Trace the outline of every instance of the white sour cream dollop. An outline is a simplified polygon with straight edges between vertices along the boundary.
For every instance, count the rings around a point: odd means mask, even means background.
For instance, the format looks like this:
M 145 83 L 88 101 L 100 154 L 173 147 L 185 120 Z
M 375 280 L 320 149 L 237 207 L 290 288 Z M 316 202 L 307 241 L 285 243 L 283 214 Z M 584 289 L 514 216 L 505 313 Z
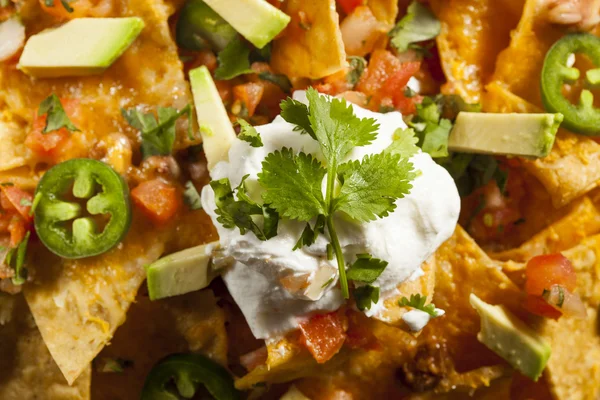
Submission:
M 263 339 L 275 338 L 297 327 L 302 320 L 315 311 L 327 312 L 337 309 L 345 302 L 337 285 L 337 265 L 335 260 L 327 260 L 327 239 L 322 234 L 314 245 L 292 251 L 306 224 L 280 219 L 277 237 L 261 242 L 251 231 L 242 236 L 238 229 L 225 229 L 217 220 L 214 192 L 209 185 L 202 190 L 202 205 L 217 227 L 224 256 L 234 258 L 234 263 L 223 275 L 224 283 L 243 313 L 255 337 Z M 354 262 L 357 254 L 366 253 L 388 262 L 388 266 L 373 285 L 380 287 L 381 293 L 380 300 L 367 314 L 377 318 L 384 299 L 396 293 L 397 286 L 418 272 L 421 266 L 454 231 L 460 210 L 460 199 L 454 182 L 445 169 L 437 165 L 428 154 L 419 153 L 410 158 L 419 175 L 413 182 L 410 194 L 396 202 L 397 209 L 387 217 L 370 223 L 357 223 L 342 215 L 337 216 L 335 222 L 346 262 Z M 219 162 L 211 172 L 212 179 L 228 178 L 234 189 L 247 174 L 246 185 L 252 197 L 259 199 L 261 189 L 256 177 L 262 168 L 261 163 L 269 153 L 286 147 L 307 153 L 320 154 L 319 144 L 309 136 L 294 130 L 294 126 L 277 117 L 273 123 L 256 127 L 262 138 L 263 147 L 253 148 L 246 141 L 236 140 L 229 151 L 229 162 Z M 361 118 L 375 118 L 380 125 L 376 139 L 371 145 L 355 148 L 347 159 L 359 160 L 368 154 L 380 153 L 392 143 L 395 130 L 406 126 L 400 113 L 394 112 L 383 114 L 372 112 L 353 105 L 354 113 Z M 296 92 L 294 97 L 307 104 L 304 92 Z

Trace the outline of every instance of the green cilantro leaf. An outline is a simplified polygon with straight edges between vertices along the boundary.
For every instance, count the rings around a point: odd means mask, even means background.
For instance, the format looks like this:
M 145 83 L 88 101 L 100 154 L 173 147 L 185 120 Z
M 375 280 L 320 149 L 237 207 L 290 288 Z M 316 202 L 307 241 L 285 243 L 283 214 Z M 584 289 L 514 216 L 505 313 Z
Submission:
M 137 108 L 125 109 L 120 110 L 127 123 L 140 131 L 142 140 L 141 150 L 143 160 L 155 155 L 171 155 L 176 136 L 175 125 L 176 121 L 184 115 L 188 118 L 189 126 L 188 134 L 193 138 L 192 131 L 191 117 L 192 109 L 190 104 L 189 104 L 179 111 L 171 107 L 158 107 L 157 111 L 158 119 L 158 123 L 153 113 L 144 113 Z
M 394 141 L 392 143 L 385 151 L 390 153 L 394 155 L 399 154 L 403 158 L 410 158 L 419 151 L 419 147 L 417 146 L 418 140 L 415 133 L 414 129 L 410 128 L 402 129 L 404 128 L 398 128 L 394 133 L 393 137 Z
M 368 254 L 358 254 L 357 259 L 350 267 L 347 272 L 347 278 L 350 280 L 366 283 L 373 283 L 381 274 L 387 266 L 388 262 L 375 258 Z
M 259 239 L 265 241 L 276 235 L 279 216 L 274 210 L 267 207 L 262 207 L 255 203 L 242 200 L 235 200 L 234 195 L 229 180 L 225 177 L 224 179 L 211 181 L 210 185 L 215 193 L 215 200 L 217 207 L 216 212 L 218 216 L 217 221 L 222 224 L 225 228 L 230 229 L 239 228 L 242 235 L 249 231 L 253 232 Z M 252 216 L 263 216 L 264 220 L 262 229 L 257 225 Z
M 507 172 L 502 170 L 498 162 L 493 156 L 489 155 L 458 153 L 452 153 L 449 157 L 435 160 L 450 173 L 455 182 L 461 197 L 467 196 L 478 188 L 486 185 L 491 179 L 495 180 L 501 192 L 504 193 L 508 177 Z
M 354 289 L 353 294 L 356 304 L 358 309 L 362 311 L 370 309 L 372 305 L 379 301 L 380 291 L 379 287 L 375 287 L 370 285 L 364 285 L 366 286 L 361 286 Z
M 74 0 L 60 0 L 61 3 L 67 12 L 72 13 L 74 10 L 70 5 L 69 3 Z M 48 7 L 54 7 L 55 5 L 54 0 L 44 0 L 44 4 Z
M 435 318 L 441 315 L 436 311 L 435 306 L 433 303 L 426 305 L 427 297 L 419 294 L 414 294 L 410 296 L 410 300 L 404 296 L 399 302 L 399 306 L 409 307 L 420 310 L 426 313 Z
M 262 147 L 263 145 L 260 135 L 256 129 L 250 124 L 246 121 L 242 119 L 238 119 L 237 123 L 240 125 L 241 129 L 239 136 L 238 134 L 238 139 L 248 142 L 252 147 Z
M 184 203 L 192 210 L 197 210 L 202 209 L 202 205 L 200 196 L 195 186 L 192 181 L 187 181 L 185 185 L 185 189 L 183 195 Z
M 457 95 L 445 95 L 441 94 L 434 97 L 434 101 L 440 109 L 442 116 L 453 121 L 455 120 L 459 112 L 463 111 L 468 112 L 481 112 L 481 104 L 477 103 L 473 104 L 467 103 L 461 96 Z
M 361 119 L 355 116 L 351 105 L 347 104 L 345 100 L 334 98 L 330 100 L 320 94 L 313 88 L 309 88 L 306 93 L 309 101 L 309 119 L 314 132 L 323 153 L 328 162 L 328 169 L 336 169 L 340 161 L 355 147 L 365 146 L 370 144 L 376 137 L 379 126 L 374 119 L 366 118 Z
M 13 268 L 14 272 L 14 276 L 12 278 L 12 283 L 15 285 L 22 285 L 26 281 L 28 273 L 27 269 L 24 267 L 27 248 L 30 236 L 30 231 L 28 231 L 22 241 L 15 248 L 11 248 L 7 254 L 6 254 L 4 262 L 9 266 Z
M 358 221 L 366 222 L 385 217 L 396 208 L 395 201 L 408 193 L 412 187 L 410 180 L 414 179 L 415 175 L 412 164 L 405 158 L 387 153 L 382 153 L 365 156 L 362 161 L 352 161 L 341 167 L 342 171 L 343 184 L 332 209 L 342 211 Z
M 447 157 L 449 155 L 448 148 L 448 138 L 452 127 L 452 123 L 449 119 L 441 118 L 441 106 L 436 103 L 432 98 L 426 97 L 421 104 L 417 105 L 417 113 L 409 123 L 409 124 L 416 132 L 419 138 L 418 144 L 424 152 L 428 153 L 433 158 Z
M 282 101 L 280 105 L 281 111 L 281 117 L 286 121 L 297 126 L 293 129 L 302 133 L 309 134 L 313 139 L 317 140 L 309 119 L 309 108 L 304 104 L 291 98 Z
M 353 86 L 357 84 L 365 69 L 367 65 L 366 60 L 362 57 L 356 56 L 352 56 L 347 58 L 349 63 L 350 69 L 347 75 L 347 81 Z
M 38 115 L 41 116 L 45 114 L 47 115 L 45 127 L 41 132 L 44 134 L 64 128 L 72 132 L 79 131 L 79 129 L 71 122 L 64 109 L 57 95 L 56 94 L 52 94 L 44 100 L 43 100 L 38 109 Z
M 301 221 L 308 221 L 321 214 L 325 214 L 325 204 L 321 188 L 326 171 L 318 160 L 302 152 L 295 156 L 293 149 L 283 148 L 282 150 L 271 153 L 265 158 L 262 164 L 262 172 L 258 174 L 258 181 L 264 188 L 263 198 L 264 202 L 277 211 L 281 216 Z
M 237 37 L 230 41 L 224 49 L 218 53 L 218 67 L 215 71 L 215 78 L 219 80 L 228 80 L 244 74 L 253 73 L 252 69 L 250 67 L 249 54 L 250 56 L 250 49 L 243 41 L 239 35 Z
M 324 233 L 325 222 L 325 218 L 323 215 L 319 215 L 315 223 L 314 230 L 308 222 L 293 250 L 301 249 L 304 246 L 310 246 L 315 243 L 319 235 Z
M 423 4 L 415 0 L 408 7 L 407 13 L 389 33 L 392 45 L 400 52 L 408 50 L 411 44 L 435 38 L 440 33 L 441 25 L 439 21 L 431 11 Z
M 258 74 L 259 79 L 270 82 L 276 85 L 285 93 L 291 93 L 292 89 L 292 85 L 289 79 L 286 75 L 280 74 L 276 74 L 269 72 L 262 72 Z

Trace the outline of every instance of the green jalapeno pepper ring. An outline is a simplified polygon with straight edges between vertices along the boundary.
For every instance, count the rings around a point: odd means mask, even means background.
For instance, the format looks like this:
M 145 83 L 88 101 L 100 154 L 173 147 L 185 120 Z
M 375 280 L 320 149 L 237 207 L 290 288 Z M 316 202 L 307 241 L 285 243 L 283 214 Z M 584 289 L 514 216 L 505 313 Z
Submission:
M 36 189 L 34 218 L 37 235 L 45 246 L 54 253 L 64 258 L 75 259 L 99 255 L 109 250 L 119 243 L 128 231 L 131 221 L 131 210 L 128 186 L 120 175 L 105 163 L 91 159 L 72 159 L 57 165 L 48 170 L 41 179 Z M 109 214 L 110 218 L 100 233 L 94 218 L 84 215 L 83 202 L 88 213 L 92 216 Z M 72 229 L 69 229 L 69 224 L 72 220 Z M 72 196 L 69 202 L 68 196 Z
M 562 93 L 563 84 L 575 81 L 580 78 L 580 70 L 567 66 L 570 55 L 579 53 L 586 55 L 597 68 L 586 72 L 586 84 L 592 87 L 600 84 L 600 43 L 600 38 L 586 33 L 573 33 L 565 36 L 556 42 L 546 54 L 541 74 L 541 87 L 542 99 L 544 106 L 549 112 L 562 113 L 564 117 L 563 126 L 574 132 L 589 135 L 600 135 L 600 110 L 593 106 L 594 95 L 587 89 L 582 91 L 577 105 L 571 103 Z
M 189 399 L 193 397 L 201 384 L 205 387 L 215 400 L 239 400 L 239 392 L 235 389 L 232 377 L 226 369 L 208 358 L 198 354 L 175 354 L 167 357 L 155 365 L 147 377 L 140 400 L 177 400 L 181 398 Z M 170 387 L 174 382 L 174 389 Z M 178 393 L 172 392 L 175 388 Z

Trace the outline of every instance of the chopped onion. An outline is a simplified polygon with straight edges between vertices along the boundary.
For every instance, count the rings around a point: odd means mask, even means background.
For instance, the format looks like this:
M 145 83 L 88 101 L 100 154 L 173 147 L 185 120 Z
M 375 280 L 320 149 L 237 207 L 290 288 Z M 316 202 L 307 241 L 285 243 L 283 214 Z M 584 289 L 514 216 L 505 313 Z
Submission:
M 550 289 L 544 292 L 543 297 L 546 302 L 566 316 L 571 316 L 579 318 L 586 318 L 587 315 L 585 306 L 578 294 L 572 293 L 570 291 L 559 285 L 553 285 Z
M 18 18 L 14 17 L 0 23 L 0 62 L 6 61 L 18 53 L 25 43 L 25 28 Z

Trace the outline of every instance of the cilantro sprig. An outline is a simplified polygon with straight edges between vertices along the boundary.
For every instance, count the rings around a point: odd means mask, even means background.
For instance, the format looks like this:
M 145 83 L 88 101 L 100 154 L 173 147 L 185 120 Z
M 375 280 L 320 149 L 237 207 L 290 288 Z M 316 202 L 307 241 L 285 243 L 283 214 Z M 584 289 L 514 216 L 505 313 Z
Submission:
M 436 310 L 435 305 L 432 303 L 426 305 L 427 297 L 420 294 L 412 294 L 409 299 L 403 296 L 399 303 L 400 306 L 409 307 L 422 311 L 428 314 L 434 318 L 441 316 L 441 312 Z
M 28 272 L 25 266 L 25 260 L 28 244 L 30 237 L 30 232 L 28 231 L 25 236 L 22 240 L 17 246 L 12 248 L 7 252 L 5 256 L 4 263 L 14 269 L 14 275 L 12 278 L 12 283 L 15 285 L 21 285 L 27 281 Z
M 59 98 L 56 94 L 52 94 L 41 102 L 38 111 L 38 115 L 41 116 L 46 115 L 46 122 L 42 132 L 44 134 L 59 130 L 64 128 L 72 132 L 80 131 L 71 121 L 67 115 Z
M 121 109 L 121 113 L 129 125 L 140 131 L 142 140 L 141 149 L 142 157 L 144 160 L 152 156 L 159 155 L 171 155 L 176 136 L 175 124 L 180 117 L 185 116 L 188 120 L 188 138 L 194 139 L 192 128 L 192 106 L 189 104 L 180 110 L 170 107 L 158 107 L 157 112 L 158 120 L 152 112 L 145 113 L 137 108 Z
M 410 182 L 415 176 L 412 164 L 399 153 L 385 152 L 366 156 L 360 161 L 344 162 L 346 158 L 354 148 L 368 145 L 376 139 L 378 126 L 374 119 L 356 117 L 351 106 L 342 99 L 329 100 L 310 87 L 307 91 L 308 106 L 291 98 L 282 102 L 282 118 L 297 126 L 297 130 L 309 135 L 319 143 L 324 161 L 303 152 L 295 153 L 292 149 L 284 148 L 269 154 L 262 163 L 262 171 L 257 178 L 264 190 L 263 197 L 264 203 L 273 208 L 281 217 L 306 222 L 316 219 L 324 220 L 339 270 L 340 285 L 345 298 L 349 298 L 349 288 L 344 258 L 333 216 L 340 211 L 357 221 L 366 222 L 385 217 L 395 209 L 395 201 L 409 193 L 412 187 Z M 308 225 L 297 245 L 314 243 L 314 233 L 319 231 L 317 223 L 314 229 Z M 359 259 L 357 269 L 373 263 L 384 263 L 379 260 Z M 366 298 L 375 300 L 375 291 L 369 288 Z M 372 283 L 383 270 L 379 268 L 379 272 L 368 278 Z M 326 177 L 325 196 L 322 190 L 322 182 Z M 356 288 L 360 293 L 368 289 Z M 360 276 L 358 272 L 352 272 L 353 276 Z M 366 306 L 361 302 L 360 307 Z
M 436 37 L 440 32 L 441 28 L 441 23 L 427 7 L 418 1 L 414 0 L 408 7 L 407 13 L 389 33 L 392 45 L 401 52 L 412 48 L 419 49 L 419 47 L 416 43 L 432 39 Z

